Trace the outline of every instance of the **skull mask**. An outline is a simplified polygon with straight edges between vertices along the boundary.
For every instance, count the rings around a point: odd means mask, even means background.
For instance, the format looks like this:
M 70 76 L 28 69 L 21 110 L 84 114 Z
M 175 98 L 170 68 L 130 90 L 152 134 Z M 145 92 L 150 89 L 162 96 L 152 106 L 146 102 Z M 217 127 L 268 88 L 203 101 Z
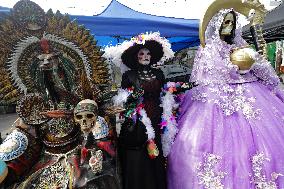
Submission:
M 221 35 L 228 36 L 226 35 L 231 35 L 231 33 L 234 27 L 235 22 L 234 15 L 232 13 L 228 13 L 225 17 L 223 21 L 222 26 Z
M 139 50 L 137 55 L 138 57 L 138 62 L 143 65 L 147 65 L 150 64 L 151 55 L 149 50 L 147 48 L 143 48 Z
M 75 122 L 79 124 L 82 132 L 86 136 L 90 133 L 93 127 L 95 126 L 97 118 L 97 111 L 98 109 L 97 104 L 95 101 L 88 99 L 84 100 L 83 100 L 78 103 L 74 110 L 74 116 Z

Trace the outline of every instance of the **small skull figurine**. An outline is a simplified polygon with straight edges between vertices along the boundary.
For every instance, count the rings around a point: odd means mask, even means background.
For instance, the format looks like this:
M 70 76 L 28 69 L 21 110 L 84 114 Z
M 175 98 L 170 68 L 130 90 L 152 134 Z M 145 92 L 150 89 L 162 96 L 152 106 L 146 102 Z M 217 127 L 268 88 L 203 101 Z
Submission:
M 98 107 L 97 108 L 97 103 L 94 101 L 89 99 L 85 99 L 85 100 L 80 101 L 77 105 L 74 110 L 74 116 L 75 122 L 79 124 L 82 132 L 86 138 L 96 124 Z

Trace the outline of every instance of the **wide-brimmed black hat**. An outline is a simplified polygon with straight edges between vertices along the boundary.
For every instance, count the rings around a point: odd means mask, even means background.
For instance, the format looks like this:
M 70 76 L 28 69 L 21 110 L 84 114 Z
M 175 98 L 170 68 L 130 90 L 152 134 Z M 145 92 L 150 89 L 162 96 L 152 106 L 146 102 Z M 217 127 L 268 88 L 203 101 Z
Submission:
M 131 69 L 136 69 L 140 66 L 142 66 L 138 63 L 138 59 L 137 55 L 140 49 L 147 48 L 150 52 L 151 56 L 150 65 L 155 64 L 163 57 L 164 53 L 162 44 L 154 40 L 146 40 L 144 44 L 139 44 L 135 43 L 134 45 L 130 47 L 122 53 L 121 57 L 123 64 L 124 64 Z

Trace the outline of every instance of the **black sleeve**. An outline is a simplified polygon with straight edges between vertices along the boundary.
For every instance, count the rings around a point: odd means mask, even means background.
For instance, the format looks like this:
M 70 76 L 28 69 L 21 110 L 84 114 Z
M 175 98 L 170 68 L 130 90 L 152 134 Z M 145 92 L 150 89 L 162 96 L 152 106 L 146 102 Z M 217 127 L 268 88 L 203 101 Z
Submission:
M 163 84 L 166 82 L 165 77 L 162 70 L 158 69 L 155 69 L 155 74 L 158 80 L 161 81 L 162 85 Z
M 163 72 L 160 70 L 161 76 L 160 75 L 162 83 L 165 84 L 166 82 L 166 80 Z
M 130 82 L 130 78 L 131 72 L 128 71 L 126 72 L 122 75 L 121 88 L 125 89 L 126 88 L 132 87 L 133 85 L 131 81 Z
M 131 70 L 126 72 L 122 75 L 121 87 L 122 89 L 126 89 L 134 86 L 133 83 L 133 73 Z M 135 100 L 132 96 L 131 94 L 129 97 L 128 95 L 127 101 L 126 105 L 125 103 L 126 109 L 128 109 L 129 102 L 130 103 L 131 103 Z
M 130 70 L 130 71 L 125 72 L 122 77 L 121 88 L 125 89 L 130 87 L 134 87 L 134 89 L 133 93 L 129 99 L 130 100 L 136 100 L 144 94 L 143 91 L 144 90 L 140 87 L 139 87 L 140 85 L 138 77 L 137 72 L 133 71 Z

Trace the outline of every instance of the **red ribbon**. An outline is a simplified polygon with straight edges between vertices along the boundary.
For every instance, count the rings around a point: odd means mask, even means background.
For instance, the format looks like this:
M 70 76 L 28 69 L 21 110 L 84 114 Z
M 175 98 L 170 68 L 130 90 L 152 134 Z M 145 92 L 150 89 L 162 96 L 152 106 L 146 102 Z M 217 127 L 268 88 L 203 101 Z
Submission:
M 89 150 L 85 147 L 84 146 L 81 150 L 81 157 L 80 162 L 82 165 L 85 161 L 87 157 L 88 153 Z
M 113 157 L 115 156 L 115 151 L 111 141 L 102 141 L 97 143 L 98 148 L 100 148 L 100 149 L 105 151 L 110 155 Z

